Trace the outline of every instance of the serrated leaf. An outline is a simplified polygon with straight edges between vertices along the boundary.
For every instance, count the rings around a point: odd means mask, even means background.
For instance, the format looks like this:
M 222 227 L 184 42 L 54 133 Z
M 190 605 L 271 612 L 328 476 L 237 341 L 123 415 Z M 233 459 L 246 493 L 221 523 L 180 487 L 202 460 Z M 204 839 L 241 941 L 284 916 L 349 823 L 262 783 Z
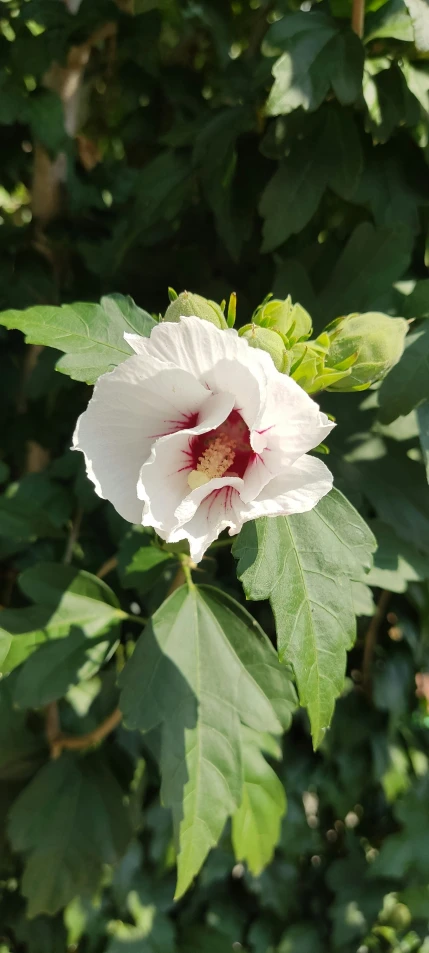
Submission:
M 286 810 L 286 796 L 282 783 L 262 754 L 263 741 L 258 734 L 243 727 L 243 765 L 244 777 L 242 802 L 232 818 L 232 840 L 236 861 L 245 861 L 254 876 L 258 876 L 271 860 L 279 839 L 281 820 Z
M 122 362 L 134 352 L 124 339 L 124 332 L 134 332 L 148 337 L 156 322 L 148 313 L 137 307 L 131 299 L 118 295 L 103 298 L 100 305 L 92 303 L 73 303 L 59 308 L 41 305 L 22 311 L 9 310 L 0 314 L 0 324 L 10 329 L 18 329 L 24 333 L 27 343 L 49 346 L 65 352 L 66 356 L 61 358 L 56 368 L 76 380 L 94 383 L 97 378 Z
M 9 837 L 14 850 L 25 853 L 26 861 L 21 890 L 28 901 L 28 916 L 32 918 L 42 913 L 53 915 L 78 894 L 95 891 L 99 884 L 103 864 L 115 864 L 124 852 L 131 835 L 131 828 L 118 783 L 102 758 L 96 755 L 78 759 L 66 753 L 44 766 L 16 800 L 9 816 Z
M 331 720 L 335 701 L 343 688 L 347 649 L 354 643 L 356 624 L 352 599 L 351 580 L 360 580 L 370 565 L 375 543 L 372 533 L 352 505 L 337 490 L 333 490 L 309 513 L 288 517 L 264 518 L 245 525 L 233 547 L 234 554 L 239 561 L 237 571 L 249 599 L 270 599 L 276 622 L 279 657 L 293 667 L 301 704 L 308 709 L 315 746 L 319 745 Z
M 318 309 L 325 322 L 340 315 L 352 312 L 369 310 L 381 295 L 390 289 L 392 283 L 403 275 L 409 261 L 410 253 L 408 230 L 389 227 L 374 228 L 371 224 L 365 222 L 356 227 L 340 256 L 319 298 Z
M 88 573 L 69 566 L 47 563 L 40 563 L 20 575 L 19 584 L 24 594 L 35 601 L 35 605 L 20 609 L 5 609 L 0 614 L 0 667 L 3 674 L 11 671 L 23 662 L 40 645 L 65 638 L 73 632 L 75 641 L 78 633 L 88 641 L 86 652 L 91 653 L 95 647 L 90 642 L 104 636 L 110 647 L 116 641 L 118 624 L 127 615 L 120 608 L 116 597 L 110 588 L 102 581 Z M 84 663 L 85 648 L 82 642 L 82 655 L 74 657 L 79 669 Z M 43 664 L 35 663 L 39 678 L 44 679 Z M 58 661 L 60 650 L 51 650 L 47 656 Z M 31 691 L 36 694 L 39 690 L 35 680 Z
M 265 41 L 269 48 L 278 48 L 286 50 L 272 68 L 274 82 L 266 104 L 266 113 L 273 116 L 288 114 L 300 106 L 309 111 L 314 111 L 320 106 L 331 87 L 341 103 L 346 104 L 354 102 L 361 93 L 364 55 L 362 43 L 351 30 L 340 31 L 336 22 L 322 12 L 305 13 L 301 11 L 286 16 L 272 25 L 268 31 Z
M 429 398 L 429 327 L 424 327 L 407 337 L 403 354 L 399 362 L 395 365 L 382 383 L 379 392 L 379 416 L 382 423 L 389 424 L 398 417 L 407 415 L 414 408 Z
M 217 843 L 228 816 L 235 812 L 242 800 L 242 763 L 241 722 L 260 731 L 278 733 L 289 723 L 294 704 L 294 697 L 288 673 L 277 662 L 274 650 L 257 623 L 236 603 L 220 591 L 207 587 L 187 589 L 183 587 L 169 598 L 154 615 L 120 678 L 122 693 L 120 703 L 127 725 L 146 732 L 163 724 L 161 766 L 163 803 L 172 808 L 178 859 L 177 898 L 185 892 L 198 872 L 210 849 Z

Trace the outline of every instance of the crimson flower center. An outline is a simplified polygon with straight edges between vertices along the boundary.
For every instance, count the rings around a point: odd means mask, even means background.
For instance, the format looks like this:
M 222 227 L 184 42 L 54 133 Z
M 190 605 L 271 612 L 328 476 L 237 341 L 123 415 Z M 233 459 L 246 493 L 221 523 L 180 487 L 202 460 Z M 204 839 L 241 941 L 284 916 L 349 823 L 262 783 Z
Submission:
M 192 463 L 192 470 L 187 479 L 192 490 L 206 483 L 212 479 L 227 476 L 243 477 L 248 465 L 254 454 L 250 444 L 250 433 L 246 424 L 238 411 L 233 410 L 225 421 L 217 428 L 193 438 L 190 445 L 190 452 Z

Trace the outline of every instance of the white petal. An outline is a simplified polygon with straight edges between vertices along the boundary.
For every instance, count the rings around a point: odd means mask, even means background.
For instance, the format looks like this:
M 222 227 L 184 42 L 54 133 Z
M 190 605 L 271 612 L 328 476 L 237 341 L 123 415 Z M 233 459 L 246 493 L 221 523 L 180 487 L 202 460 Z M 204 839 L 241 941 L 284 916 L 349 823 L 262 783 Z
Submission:
M 210 392 L 191 375 L 180 369 L 167 369 L 156 360 L 149 365 L 146 357 L 133 356 L 109 373 L 99 378 L 87 409 L 79 418 L 73 439 L 74 448 L 84 451 L 88 476 L 93 482 L 98 495 L 111 501 L 119 513 L 130 522 L 141 522 L 142 505 L 138 498 L 137 483 L 141 466 L 149 454 L 154 440 L 158 436 L 183 429 L 189 421 L 189 416 L 199 411 L 210 397 Z
M 189 494 L 188 475 L 193 468 L 193 464 L 188 455 L 190 440 L 195 435 L 207 432 L 219 426 L 228 416 L 234 405 L 234 395 L 226 393 L 211 395 L 205 402 L 201 410 L 198 423 L 193 427 L 159 439 L 154 442 L 150 456 L 140 469 L 137 491 L 139 498 L 145 502 L 143 524 L 155 527 L 163 538 L 177 525 L 175 511 L 185 497 Z
M 202 503 L 212 494 L 216 496 L 220 494 L 217 492 L 232 486 L 239 494 L 244 482 L 240 477 L 227 476 L 217 478 L 213 478 L 207 483 L 189 492 L 176 509 L 175 514 L 176 523 L 173 532 L 192 520 Z
M 306 512 L 314 508 L 321 498 L 331 491 L 333 483 L 333 476 L 325 464 L 318 458 L 308 455 L 304 455 L 281 474 L 267 484 L 256 499 L 242 506 L 240 511 L 244 522 L 262 516 L 289 515 Z
M 235 360 L 245 365 L 252 373 L 267 376 L 278 375 L 270 356 L 265 352 L 250 347 L 247 341 L 233 329 L 220 330 L 210 323 L 195 316 L 185 316 L 178 323 L 162 322 L 153 329 L 149 339 L 144 339 L 145 345 L 138 344 L 152 357 L 167 364 L 172 363 L 188 371 L 198 378 L 204 381 L 204 375 L 223 359 Z M 126 338 L 133 347 L 131 340 Z
M 261 452 L 262 443 L 265 439 L 265 446 L 270 447 L 272 452 L 279 451 L 287 454 L 289 459 L 297 459 L 301 455 L 321 443 L 335 426 L 319 408 L 318 404 L 291 378 L 283 374 L 277 373 L 277 377 L 271 381 L 267 394 L 267 400 L 259 418 L 253 427 L 261 439 L 255 450 Z
M 250 430 L 258 418 L 266 401 L 267 387 L 267 377 L 263 368 L 259 368 L 256 375 L 251 367 L 239 362 L 235 359 L 224 358 L 214 367 L 204 375 L 204 383 L 215 393 L 226 391 L 235 394 L 235 408 L 241 415 Z
M 191 520 L 170 534 L 169 541 L 174 542 L 187 539 L 189 543 L 191 557 L 195 562 L 199 562 L 210 545 L 225 528 L 230 528 L 230 535 L 235 535 L 241 529 L 243 518 L 240 512 L 238 487 L 234 485 L 243 482 L 238 478 L 220 478 L 210 481 L 210 488 L 207 493 L 207 487 L 198 488 L 206 491 L 206 495 L 200 504 Z

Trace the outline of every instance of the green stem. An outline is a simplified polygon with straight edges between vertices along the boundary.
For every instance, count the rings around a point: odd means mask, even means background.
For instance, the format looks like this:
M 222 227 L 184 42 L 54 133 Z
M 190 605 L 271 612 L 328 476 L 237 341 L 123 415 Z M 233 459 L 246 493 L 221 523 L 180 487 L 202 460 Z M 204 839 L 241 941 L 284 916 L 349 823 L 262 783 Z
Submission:
M 140 624 L 143 626 L 147 625 L 148 619 L 146 618 L 141 616 L 130 614 L 126 613 L 128 614 L 125 614 L 125 618 L 129 621 L 134 622 Z
M 181 561 L 182 568 L 185 578 L 187 584 L 189 589 L 194 589 L 195 587 L 192 577 L 191 565 L 189 557 L 185 556 L 182 556 Z

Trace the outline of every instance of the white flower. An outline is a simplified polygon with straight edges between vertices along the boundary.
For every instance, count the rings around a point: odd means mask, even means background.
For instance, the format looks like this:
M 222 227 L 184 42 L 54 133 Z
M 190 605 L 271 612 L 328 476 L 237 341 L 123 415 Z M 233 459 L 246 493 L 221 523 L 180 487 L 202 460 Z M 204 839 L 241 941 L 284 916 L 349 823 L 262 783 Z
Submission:
M 109 500 L 127 521 L 153 527 L 162 539 L 171 542 L 188 539 L 192 558 L 197 562 L 223 529 L 228 527 L 231 535 L 237 534 L 244 522 L 263 516 L 287 515 L 309 511 L 332 488 L 332 475 L 322 461 L 305 453 L 323 441 L 334 425 L 292 378 L 277 372 L 269 354 L 251 347 L 234 329 L 220 330 L 208 322 L 192 316 L 175 323 L 160 323 L 147 339 L 133 334 L 124 335 L 136 354 L 98 380 L 89 406 L 79 419 L 74 436 L 74 447 L 85 453 L 87 472 L 99 496 Z

